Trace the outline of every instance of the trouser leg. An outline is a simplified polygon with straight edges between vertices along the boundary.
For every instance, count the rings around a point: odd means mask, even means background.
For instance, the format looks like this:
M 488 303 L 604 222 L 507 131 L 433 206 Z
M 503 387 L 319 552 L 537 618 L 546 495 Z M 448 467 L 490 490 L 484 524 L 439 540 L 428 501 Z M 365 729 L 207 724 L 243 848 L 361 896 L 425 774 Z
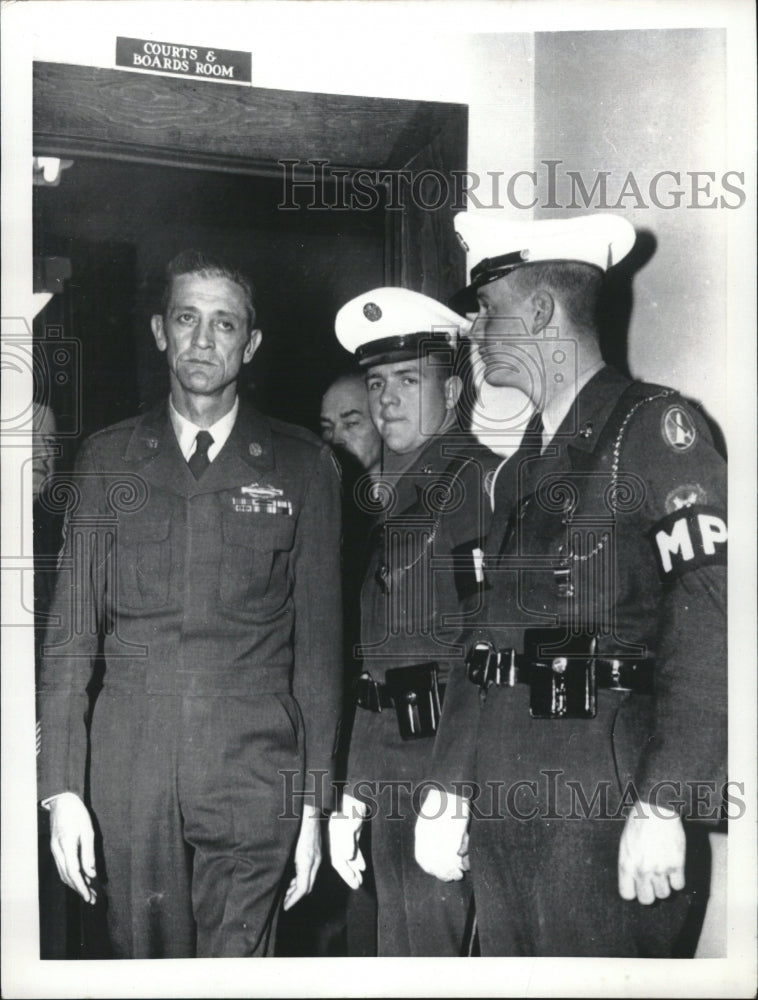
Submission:
M 471 852 L 482 955 L 670 957 L 683 928 L 690 902 L 687 890 L 647 906 L 620 898 L 617 886 L 617 856 L 623 821 L 601 820 L 518 820 L 510 817 L 494 821 L 475 821 L 472 826 Z
M 184 836 L 194 849 L 192 901 L 197 928 L 197 957 L 231 957 L 273 955 L 285 870 L 293 851 L 300 824 L 291 801 L 286 801 L 287 782 L 283 774 L 302 768 L 302 756 L 295 731 L 280 701 L 273 696 L 199 699 L 184 705 L 183 731 L 186 735 L 180 752 L 179 784 L 184 820 Z M 223 733 L 225 738 L 203 740 L 203 734 L 213 734 Z
M 471 895 L 471 881 L 468 875 L 460 882 L 443 882 L 424 872 L 415 861 L 414 850 L 415 816 L 409 794 L 401 791 L 397 818 L 379 815 L 372 821 L 372 853 L 377 894 L 378 916 L 378 956 L 457 956 L 461 954 Z
M 360 848 L 367 863 L 367 869 L 364 873 L 362 885 L 356 890 L 351 890 L 347 898 L 346 917 L 347 941 L 347 957 L 375 957 L 377 953 L 377 913 L 376 890 L 374 882 L 371 842 L 371 823 L 366 823 L 361 834 Z
M 192 853 L 183 838 L 181 813 L 175 779 L 175 756 L 172 749 L 173 707 L 169 698 L 124 695 L 98 699 L 93 737 L 92 770 L 92 805 L 99 844 L 98 872 L 103 882 L 107 924 L 113 956 L 119 958 L 193 957 L 195 953 L 195 928 L 191 904 L 191 879 Z M 108 734 L 106 743 L 99 734 Z

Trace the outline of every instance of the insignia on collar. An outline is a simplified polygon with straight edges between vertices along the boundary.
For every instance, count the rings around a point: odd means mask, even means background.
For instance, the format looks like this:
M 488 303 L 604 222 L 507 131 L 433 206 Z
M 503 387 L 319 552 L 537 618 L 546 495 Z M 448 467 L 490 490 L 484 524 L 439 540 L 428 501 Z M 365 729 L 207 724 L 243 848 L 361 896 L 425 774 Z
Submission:
M 249 444 L 248 450 L 250 455 L 254 457 L 260 457 L 263 452 L 263 448 L 258 442 L 254 442 Z
M 159 444 L 158 439 L 152 437 L 146 439 L 145 443 L 149 449 L 154 450 L 158 448 Z

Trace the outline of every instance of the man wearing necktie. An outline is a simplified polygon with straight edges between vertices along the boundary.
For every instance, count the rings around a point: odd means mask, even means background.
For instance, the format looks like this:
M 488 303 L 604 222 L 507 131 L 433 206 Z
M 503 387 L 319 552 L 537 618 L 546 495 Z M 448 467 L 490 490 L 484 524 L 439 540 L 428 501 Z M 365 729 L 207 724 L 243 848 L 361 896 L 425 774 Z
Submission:
M 455 228 L 470 256 L 477 315 L 472 330 L 490 383 L 522 390 L 536 412 L 524 445 L 502 466 L 495 483 L 496 506 L 485 550 L 486 597 L 464 668 L 451 673 L 431 776 L 440 783 L 424 801 L 416 829 L 416 856 L 423 869 L 445 880 L 462 878 L 461 845 L 467 835 L 482 955 L 665 957 L 690 953 L 695 944 L 682 938 L 706 873 L 696 862 L 707 826 L 691 820 L 718 821 L 726 767 L 726 466 L 700 413 L 672 389 L 633 381 L 603 364 L 596 314 L 605 271 L 627 255 L 635 240 L 634 228 L 622 217 L 606 215 L 512 224 L 499 211 L 458 214 Z
M 52 849 L 62 880 L 90 904 L 104 903 L 113 957 L 201 957 L 271 955 L 279 908 L 291 906 L 311 889 L 320 860 L 318 812 L 332 763 L 340 705 L 339 482 L 329 450 L 305 430 L 264 417 L 238 398 L 237 383 L 242 365 L 250 362 L 261 341 L 249 280 L 219 260 L 188 250 L 169 264 L 162 312 L 151 318 L 157 348 L 165 353 L 170 373 L 171 396 L 149 413 L 102 430 L 84 443 L 70 485 L 72 495 L 51 627 L 46 638 L 39 692 L 41 739 L 39 797 L 51 813 Z M 105 661 L 104 682 L 90 712 L 88 686 L 97 656 Z M 284 886 L 285 869 L 294 860 L 294 878 Z

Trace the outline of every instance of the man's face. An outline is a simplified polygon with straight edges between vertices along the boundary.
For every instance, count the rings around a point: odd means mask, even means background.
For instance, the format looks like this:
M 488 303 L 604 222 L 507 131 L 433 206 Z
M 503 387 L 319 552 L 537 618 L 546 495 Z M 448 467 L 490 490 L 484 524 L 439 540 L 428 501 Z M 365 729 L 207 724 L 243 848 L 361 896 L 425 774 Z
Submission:
M 539 352 L 535 344 L 530 344 L 533 314 L 531 306 L 531 296 L 522 294 L 509 274 L 480 288 L 477 293 L 479 310 L 469 334 L 476 344 L 485 367 L 485 380 L 492 385 L 512 387 L 530 394 L 536 371 L 541 367 Z
M 321 435 L 324 441 L 334 446 L 343 448 L 354 456 L 365 470 L 379 463 L 381 451 L 381 439 L 369 416 L 366 386 L 360 379 L 354 381 L 339 383 L 328 390 L 322 399 L 320 420 L 321 424 Z
M 398 454 L 404 454 L 415 450 L 425 444 L 438 431 L 455 400 L 451 385 L 454 380 L 441 378 L 439 371 L 428 359 L 403 361 L 373 366 L 368 371 L 366 380 L 371 417 L 387 447 Z
M 190 395 L 203 396 L 217 396 L 236 381 L 242 364 L 249 362 L 261 342 L 260 330 L 249 332 L 244 292 L 237 284 L 224 277 L 191 273 L 177 276 L 173 281 L 170 299 L 164 316 L 154 315 L 151 324 L 158 349 L 166 353 L 173 389 L 179 389 Z

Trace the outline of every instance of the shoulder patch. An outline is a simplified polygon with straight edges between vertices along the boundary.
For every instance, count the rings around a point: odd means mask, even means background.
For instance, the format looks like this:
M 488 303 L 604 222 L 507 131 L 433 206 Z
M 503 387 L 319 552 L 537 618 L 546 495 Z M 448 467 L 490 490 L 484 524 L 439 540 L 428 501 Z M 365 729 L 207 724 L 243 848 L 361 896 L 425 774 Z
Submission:
M 649 534 L 661 579 L 665 581 L 673 580 L 698 567 L 711 564 L 722 565 L 726 563 L 727 553 L 727 528 L 723 510 L 699 504 L 695 504 L 673 511 L 651 527 Z
M 687 451 L 694 445 L 697 438 L 697 430 L 693 421 L 686 409 L 680 405 L 672 405 L 665 410 L 661 419 L 661 432 L 664 440 L 674 451 L 681 452 Z
M 669 492 L 665 499 L 665 509 L 668 514 L 697 504 L 702 505 L 708 503 L 708 498 L 706 492 L 700 484 L 696 483 L 680 484 Z

